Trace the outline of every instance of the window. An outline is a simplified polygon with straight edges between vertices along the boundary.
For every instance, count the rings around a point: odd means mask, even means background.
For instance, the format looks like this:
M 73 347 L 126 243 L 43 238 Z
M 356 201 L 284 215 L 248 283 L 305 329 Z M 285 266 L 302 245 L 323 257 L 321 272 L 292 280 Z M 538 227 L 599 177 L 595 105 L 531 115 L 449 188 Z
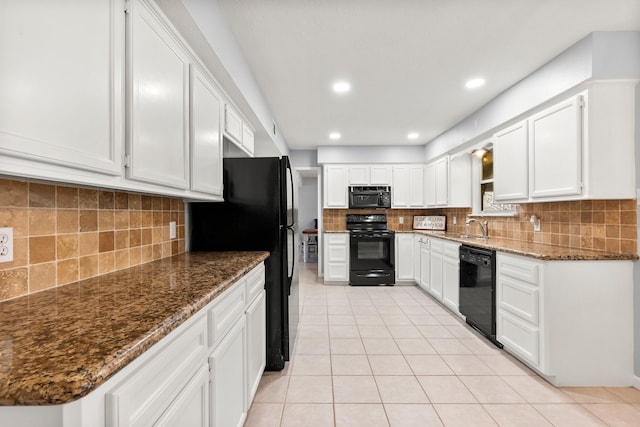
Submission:
M 484 152 L 478 160 L 480 164 L 476 171 L 478 171 L 478 178 L 474 177 L 475 186 L 479 186 L 480 195 L 479 200 L 479 206 L 473 206 L 473 212 L 476 214 L 516 214 L 517 204 L 512 204 L 498 203 L 494 201 L 494 187 L 493 164 L 493 152 L 492 147 L 488 148 L 482 149 Z M 478 150 L 473 154 L 476 159 L 481 152 Z

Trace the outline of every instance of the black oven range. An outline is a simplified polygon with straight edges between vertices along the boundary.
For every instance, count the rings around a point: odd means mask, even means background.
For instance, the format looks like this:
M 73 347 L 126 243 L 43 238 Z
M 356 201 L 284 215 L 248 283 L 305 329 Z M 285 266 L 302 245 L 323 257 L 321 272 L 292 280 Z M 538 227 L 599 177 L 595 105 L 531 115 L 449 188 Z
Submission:
M 395 285 L 395 232 L 387 229 L 387 219 L 386 214 L 347 214 L 346 219 L 346 227 L 350 234 L 350 264 L 349 281 L 350 285 Z

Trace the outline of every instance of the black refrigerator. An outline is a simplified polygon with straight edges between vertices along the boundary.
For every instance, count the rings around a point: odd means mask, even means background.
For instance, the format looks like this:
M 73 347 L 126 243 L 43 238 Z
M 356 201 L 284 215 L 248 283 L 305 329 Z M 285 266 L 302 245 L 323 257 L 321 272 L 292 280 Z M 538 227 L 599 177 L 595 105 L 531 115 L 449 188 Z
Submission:
M 223 158 L 224 203 L 190 203 L 191 222 L 190 251 L 223 251 L 261 250 L 269 251 L 270 255 L 265 262 L 266 273 L 266 370 L 282 370 L 292 353 L 299 317 L 298 272 L 296 262 L 298 242 L 297 229 L 297 210 L 294 189 L 296 184 L 288 157 L 280 158 Z

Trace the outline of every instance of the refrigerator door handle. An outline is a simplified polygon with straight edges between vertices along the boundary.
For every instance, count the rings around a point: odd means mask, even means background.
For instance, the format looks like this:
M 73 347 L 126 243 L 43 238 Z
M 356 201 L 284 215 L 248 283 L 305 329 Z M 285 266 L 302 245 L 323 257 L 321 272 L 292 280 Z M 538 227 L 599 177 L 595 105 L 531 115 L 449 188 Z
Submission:
M 287 169 L 289 174 L 290 180 L 289 179 L 290 184 L 291 204 L 291 224 L 287 224 L 287 228 L 291 228 L 295 226 L 295 215 L 294 217 L 295 207 L 294 189 L 295 185 L 294 184 L 292 168 L 288 158 L 287 159 Z
M 292 245 L 292 249 L 293 253 L 291 257 L 292 261 L 290 275 L 288 270 L 287 272 L 288 288 L 288 294 L 291 295 L 291 289 L 295 267 L 295 261 L 297 254 L 296 248 L 295 245 L 295 228 L 293 227 L 287 226 L 287 231 L 291 231 Z

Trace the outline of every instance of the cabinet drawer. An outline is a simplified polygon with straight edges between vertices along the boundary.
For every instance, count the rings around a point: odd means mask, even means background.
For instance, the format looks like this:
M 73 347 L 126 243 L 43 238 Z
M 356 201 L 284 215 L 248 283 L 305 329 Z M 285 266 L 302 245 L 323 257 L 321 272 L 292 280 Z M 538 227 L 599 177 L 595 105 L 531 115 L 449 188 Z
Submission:
M 240 318 L 244 315 L 244 311 L 246 304 L 246 277 L 239 280 L 216 299 L 214 305 L 208 310 L 209 334 L 209 346 L 212 347 L 219 342 Z
M 459 259 L 459 249 L 460 245 L 446 242 L 444 242 L 443 245 L 443 254 L 445 257 Z
M 348 244 L 349 234 L 345 233 L 325 233 L 325 238 L 327 246 L 328 245 L 346 245 Z
M 539 330 L 537 327 L 530 325 L 523 321 L 511 316 L 500 309 L 497 316 L 497 340 L 507 348 L 516 353 L 527 361 L 537 366 L 539 365 Z
M 539 285 L 539 271 L 540 267 L 539 263 L 534 262 L 518 258 L 506 256 L 502 254 L 498 254 L 497 274 L 507 276 L 527 282 L 535 285 Z
M 498 277 L 498 305 L 502 308 L 530 323 L 537 326 L 539 322 L 539 289 L 529 284 L 504 276 Z
M 439 253 L 442 254 L 443 250 L 443 241 L 439 239 L 429 239 L 430 241 L 430 246 L 431 250 Z
M 145 363 L 141 368 L 125 378 L 122 382 L 106 394 L 106 415 L 108 427 L 119 427 L 151 425 L 155 423 L 170 404 L 179 394 L 201 366 L 207 352 L 206 339 L 206 320 L 203 315 L 189 328 L 172 341 L 155 356 Z
M 327 253 L 326 257 L 328 262 L 346 262 L 348 259 L 348 246 L 327 246 Z
M 265 269 L 264 264 L 260 264 L 260 265 L 256 267 L 250 272 L 246 276 L 246 302 L 250 304 L 259 293 L 264 289 L 265 281 Z

